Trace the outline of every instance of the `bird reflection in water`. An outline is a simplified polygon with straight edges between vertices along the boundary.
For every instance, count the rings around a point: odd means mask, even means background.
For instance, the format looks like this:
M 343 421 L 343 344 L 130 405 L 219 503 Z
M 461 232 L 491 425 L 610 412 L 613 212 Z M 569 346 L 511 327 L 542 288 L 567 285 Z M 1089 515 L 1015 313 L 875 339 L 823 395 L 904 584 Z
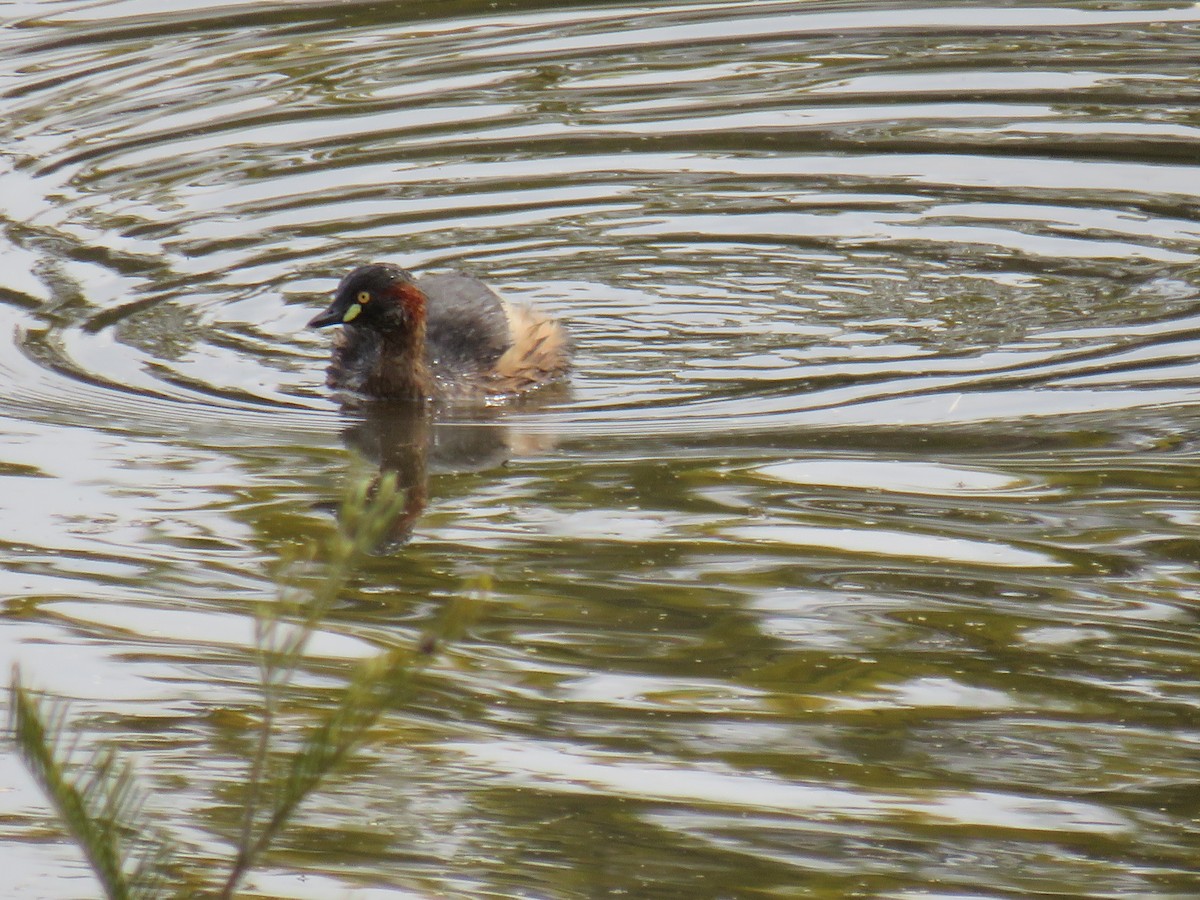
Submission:
M 378 468 L 369 492 L 373 496 L 380 478 L 389 473 L 395 476 L 398 488 L 404 492 L 404 504 L 377 551 L 385 552 L 408 542 L 418 521 L 430 503 L 430 479 L 432 475 L 479 472 L 498 468 L 514 457 L 534 455 L 552 449 L 556 442 L 554 434 L 531 433 L 503 420 L 499 410 L 474 408 L 460 411 L 437 410 L 421 404 L 371 402 L 367 404 L 344 404 L 348 414 L 356 417 L 343 429 L 342 437 L 347 447 Z M 538 393 L 536 407 L 561 398 L 568 390 L 564 384 Z M 534 397 L 520 403 L 521 410 L 535 408 Z

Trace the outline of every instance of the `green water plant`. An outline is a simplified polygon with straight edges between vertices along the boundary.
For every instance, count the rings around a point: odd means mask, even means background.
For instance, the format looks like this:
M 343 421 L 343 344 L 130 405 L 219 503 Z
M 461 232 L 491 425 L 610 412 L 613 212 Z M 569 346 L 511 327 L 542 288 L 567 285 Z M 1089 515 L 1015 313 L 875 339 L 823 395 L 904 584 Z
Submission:
M 99 748 L 84 754 L 70 736 L 66 706 L 60 700 L 35 693 L 22 685 L 19 670 L 14 667 L 10 688 L 10 726 L 19 755 L 57 813 L 58 819 L 79 845 L 108 898 L 150 898 L 164 895 L 164 874 L 176 850 L 165 832 L 149 823 L 144 814 L 145 792 L 137 785 L 129 762 L 120 760 L 111 748 Z
M 256 649 L 262 698 L 233 856 L 226 873 L 205 887 L 223 898 L 233 897 L 242 881 L 292 819 L 298 808 L 340 764 L 361 747 L 382 715 L 409 697 L 416 676 L 433 660 L 440 646 L 466 629 L 474 604 L 472 596 L 446 606 L 440 621 L 413 646 L 388 649 L 365 660 L 357 668 L 335 704 L 289 748 L 279 749 L 285 737 L 276 723 L 280 705 L 305 658 L 309 642 L 366 556 L 384 540 L 403 507 L 404 497 L 394 478 L 388 476 L 355 485 L 342 505 L 338 528 L 329 538 L 286 566 L 276 601 L 262 605 L 256 619 Z M 71 734 L 64 703 L 26 687 L 15 668 L 10 686 L 10 732 L 19 755 L 52 805 L 62 826 L 77 842 L 108 898 L 152 898 L 195 893 L 182 887 L 184 867 L 175 840 L 145 815 L 145 792 L 138 787 L 130 765 L 107 747 L 84 754 Z

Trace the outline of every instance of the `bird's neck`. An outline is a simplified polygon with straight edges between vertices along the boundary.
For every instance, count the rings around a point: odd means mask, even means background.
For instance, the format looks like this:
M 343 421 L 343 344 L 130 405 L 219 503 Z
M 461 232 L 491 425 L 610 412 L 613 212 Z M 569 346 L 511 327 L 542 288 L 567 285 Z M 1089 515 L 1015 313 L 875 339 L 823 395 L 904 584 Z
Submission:
M 379 354 L 375 367 L 368 377 L 367 392 L 379 396 L 405 400 L 426 401 L 433 395 L 434 383 L 427 359 L 425 323 L 423 319 L 403 330 L 389 330 L 381 332 Z

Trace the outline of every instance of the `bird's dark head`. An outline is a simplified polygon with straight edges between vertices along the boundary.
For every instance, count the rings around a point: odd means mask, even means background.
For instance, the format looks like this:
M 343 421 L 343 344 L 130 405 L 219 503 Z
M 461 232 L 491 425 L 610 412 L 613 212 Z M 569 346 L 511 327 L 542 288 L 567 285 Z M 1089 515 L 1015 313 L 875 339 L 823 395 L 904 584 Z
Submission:
M 312 329 L 341 324 L 352 324 L 357 327 L 370 328 L 380 331 L 409 331 L 425 320 L 425 296 L 415 284 L 412 275 L 401 267 L 389 264 L 370 264 L 356 268 L 343 277 L 336 290 L 332 304 L 308 323 Z

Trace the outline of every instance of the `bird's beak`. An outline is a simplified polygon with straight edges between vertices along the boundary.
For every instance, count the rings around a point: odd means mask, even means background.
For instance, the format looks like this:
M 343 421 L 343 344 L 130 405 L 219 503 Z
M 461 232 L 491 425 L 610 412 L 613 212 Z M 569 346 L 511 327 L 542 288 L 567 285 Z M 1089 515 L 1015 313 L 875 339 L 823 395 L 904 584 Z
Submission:
M 338 304 L 335 303 L 317 315 L 307 323 L 307 327 L 312 328 L 319 328 L 342 323 L 343 319 L 342 313 L 338 308 Z

